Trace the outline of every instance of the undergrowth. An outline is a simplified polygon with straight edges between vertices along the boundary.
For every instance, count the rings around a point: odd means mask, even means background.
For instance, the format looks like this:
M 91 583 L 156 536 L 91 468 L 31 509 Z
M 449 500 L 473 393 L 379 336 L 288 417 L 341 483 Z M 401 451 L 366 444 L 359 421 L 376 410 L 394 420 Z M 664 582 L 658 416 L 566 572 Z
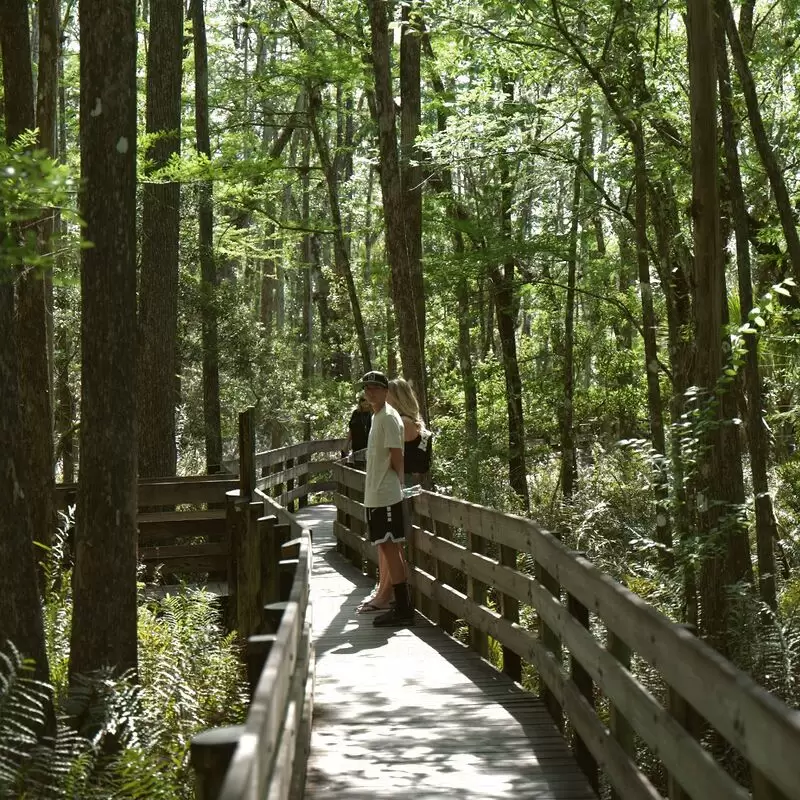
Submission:
M 0 649 L 0 797 L 33 800 L 56 798 L 156 800 L 189 800 L 194 797 L 193 776 L 189 760 L 190 738 L 204 729 L 243 722 L 247 704 L 246 679 L 233 634 L 225 634 L 215 596 L 199 589 L 187 588 L 159 599 L 145 597 L 144 584 L 140 584 L 138 628 L 139 640 L 139 678 L 129 673 L 118 676 L 109 671 L 68 680 L 69 646 L 72 609 L 70 565 L 67 558 L 66 534 L 61 530 L 43 562 L 45 631 L 51 681 L 43 683 L 33 679 L 33 663 L 22 659 L 12 642 Z M 55 718 L 47 713 L 52 696 Z

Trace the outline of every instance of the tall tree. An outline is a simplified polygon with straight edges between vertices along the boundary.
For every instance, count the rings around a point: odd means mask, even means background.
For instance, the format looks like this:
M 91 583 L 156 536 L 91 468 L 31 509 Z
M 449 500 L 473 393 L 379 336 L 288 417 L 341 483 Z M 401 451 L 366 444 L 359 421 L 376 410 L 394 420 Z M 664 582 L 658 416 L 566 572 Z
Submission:
M 417 310 L 417 287 L 407 237 L 403 187 L 398 150 L 396 113 L 391 74 L 391 42 L 388 25 L 387 4 L 382 0 L 368 0 L 371 38 L 371 58 L 373 70 L 375 94 L 375 113 L 378 130 L 378 142 L 380 157 L 379 169 L 384 217 L 386 255 L 390 267 L 391 291 L 398 327 L 400 351 L 404 375 L 414 384 L 423 414 L 427 419 L 425 363 Z
M 752 578 L 747 533 L 737 509 L 742 500 L 741 479 L 737 479 L 736 471 L 742 471 L 737 429 L 724 421 L 725 393 L 731 393 L 731 386 L 723 381 L 723 305 L 725 293 L 718 184 L 716 64 L 712 5 L 704 0 L 687 0 L 687 26 L 689 58 L 694 230 L 696 335 L 698 384 L 702 392 L 697 434 L 701 443 L 698 468 L 698 520 L 703 550 L 700 563 L 701 630 L 715 647 L 726 653 L 730 607 L 729 590 L 735 583 Z
M 322 96 L 318 87 L 309 88 L 309 120 L 322 170 L 325 176 L 332 226 L 334 261 L 339 278 L 345 282 L 364 372 L 371 370 L 371 358 L 359 299 L 351 267 L 349 249 L 345 237 L 340 204 L 340 188 L 338 163 L 336 158 L 332 158 L 320 117 L 322 108 Z
M 742 41 L 734 20 L 729 0 L 716 5 L 722 19 L 730 46 L 736 71 L 738 75 L 746 105 L 754 142 L 769 180 L 786 242 L 795 281 L 800 283 L 800 235 L 797 230 L 797 221 L 782 169 L 774 149 L 769 141 L 762 117 L 759 99 L 747 58 L 745 45 Z
M 82 344 L 80 466 L 76 524 L 76 554 L 73 581 L 74 610 L 70 654 L 70 674 L 86 673 L 108 665 L 121 670 L 137 667 L 136 544 L 137 531 L 136 316 L 136 25 L 134 0 L 79 0 L 80 70 L 80 135 L 82 187 L 79 200 L 84 240 L 92 245 L 81 250 Z
M 563 376 L 563 400 L 560 419 L 561 459 L 561 472 L 562 494 L 566 502 L 571 502 L 577 478 L 577 462 L 575 450 L 574 423 L 574 362 L 575 300 L 582 187 L 592 128 L 592 109 L 591 98 L 586 98 L 581 113 L 577 152 L 577 163 L 573 179 L 573 188 L 568 250 L 566 306 L 565 310 Z
M 50 367 L 49 363 L 48 320 L 52 296 L 50 277 L 40 270 L 28 269 L 23 272 L 17 288 L 18 298 L 17 318 L 19 345 L 25 357 L 20 360 L 20 395 L 23 433 L 27 451 L 24 478 L 31 501 L 30 510 L 34 540 L 47 544 L 51 541 L 56 524 L 53 500 L 54 479 L 53 462 L 53 440 Z M 58 9 L 48 0 L 39 11 L 36 33 L 43 50 L 39 65 L 38 101 L 39 145 L 52 156 L 54 152 Z M 40 250 L 48 249 L 53 230 L 52 212 L 46 211 L 39 227 Z M 31 117 L 28 127 L 34 129 L 35 123 Z M 33 112 L 33 94 L 31 85 L 31 108 Z
M 198 189 L 199 245 L 201 272 L 201 296 L 203 368 L 203 395 L 206 459 L 207 472 L 211 474 L 221 471 L 222 452 L 217 304 L 217 273 L 213 247 L 213 184 L 211 180 L 201 180 Z M 192 0 L 190 15 L 192 23 L 195 66 L 195 122 L 197 151 L 210 162 L 211 156 L 209 118 L 208 77 L 208 51 L 203 0 Z
M 175 417 L 178 398 L 177 329 L 179 262 L 180 187 L 176 181 L 157 176 L 142 186 L 142 241 L 138 329 L 139 350 L 138 375 L 139 416 L 148 423 L 139 427 L 139 476 L 146 477 L 175 475 L 176 469 Z M 165 166 L 172 156 L 180 152 L 181 98 L 183 39 L 183 0 L 152 0 L 150 11 L 150 32 L 147 60 L 146 129 L 151 140 L 145 155 L 147 172 L 151 173 Z
M 29 491 L 24 479 L 26 447 L 20 413 L 19 366 L 25 355 L 20 352 L 16 318 L 16 288 L 23 267 L 8 257 L 19 231 L 0 228 L 0 387 L 0 525 L 0 563 L 6 566 L 0 570 L 0 640 L 10 639 L 25 656 L 35 659 L 37 676 L 42 679 L 49 678 L 41 606 L 38 594 L 34 547 L 29 509 L 36 501 L 34 493 Z M 2 56 L 6 141 L 13 144 L 24 131 L 34 128 L 34 104 L 27 0 L 9 0 L 0 5 L 0 52 Z
M 521 499 L 527 511 L 529 505 L 529 497 L 525 451 L 525 430 L 523 408 L 522 384 L 517 356 L 516 328 L 519 309 L 519 300 L 516 287 L 516 263 L 513 240 L 513 200 L 514 180 L 512 176 L 509 155 L 502 153 L 499 160 L 500 192 L 499 226 L 502 236 L 505 253 L 502 265 L 493 267 L 491 273 L 498 334 L 500 339 L 505 386 L 508 427 L 508 455 L 509 483 L 512 489 Z M 503 74 L 502 85 L 507 109 L 513 105 L 515 87 L 512 79 Z
M 759 364 L 759 335 L 755 332 L 744 337 L 745 359 L 743 369 L 746 400 L 745 416 L 754 495 L 759 591 L 761 599 L 773 612 L 777 609 L 774 546 L 777 535 L 777 526 L 770 493 L 768 473 L 769 435 L 763 416 L 763 389 Z M 724 28 L 725 10 L 721 1 L 717 0 L 715 32 L 717 49 L 717 65 L 724 149 L 733 226 L 735 238 L 741 321 L 745 325 L 754 306 L 751 270 L 749 231 L 746 201 L 742 182 L 731 79 Z

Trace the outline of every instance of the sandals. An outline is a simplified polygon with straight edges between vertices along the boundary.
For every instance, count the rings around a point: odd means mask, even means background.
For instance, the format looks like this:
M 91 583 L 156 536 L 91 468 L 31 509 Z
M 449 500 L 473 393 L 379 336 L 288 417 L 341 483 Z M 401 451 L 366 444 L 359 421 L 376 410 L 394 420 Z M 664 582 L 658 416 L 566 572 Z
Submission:
M 361 614 L 387 611 L 391 606 L 382 606 L 375 603 L 374 600 L 366 600 L 360 604 L 356 610 L 356 613 Z

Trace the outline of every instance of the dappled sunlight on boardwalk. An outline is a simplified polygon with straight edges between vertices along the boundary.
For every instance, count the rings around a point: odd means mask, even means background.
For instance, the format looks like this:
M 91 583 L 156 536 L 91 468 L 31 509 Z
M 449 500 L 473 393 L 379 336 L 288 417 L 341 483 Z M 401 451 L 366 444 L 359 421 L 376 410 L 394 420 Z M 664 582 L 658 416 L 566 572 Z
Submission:
M 370 581 L 336 553 L 331 531 L 334 506 L 318 506 L 302 510 L 299 515 L 314 532 L 314 568 L 312 592 L 317 668 L 312 744 L 306 796 L 313 798 L 456 798 L 551 798 L 555 800 L 587 800 L 594 796 L 542 704 L 421 617 L 412 629 L 375 629 L 370 615 L 357 615 L 354 610 L 372 586 Z

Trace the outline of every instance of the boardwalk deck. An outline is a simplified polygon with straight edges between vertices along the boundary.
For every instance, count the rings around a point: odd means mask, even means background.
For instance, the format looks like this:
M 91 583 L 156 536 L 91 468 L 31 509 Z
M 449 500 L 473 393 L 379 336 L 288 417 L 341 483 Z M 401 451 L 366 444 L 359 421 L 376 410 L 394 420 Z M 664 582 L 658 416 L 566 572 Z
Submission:
M 332 532 L 333 506 L 312 506 L 297 514 L 313 530 L 314 570 L 311 581 L 317 666 L 313 728 L 306 797 L 321 800 L 358 800 L 392 798 L 471 800 L 518 798 L 529 800 L 589 800 L 595 797 L 542 704 L 468 650 L 418 615 L 416 627 L 398 630 L 373 628 L 371 616 L 355 614 L 357 603 L 369 592 L 370 581 L 336 553 Z

